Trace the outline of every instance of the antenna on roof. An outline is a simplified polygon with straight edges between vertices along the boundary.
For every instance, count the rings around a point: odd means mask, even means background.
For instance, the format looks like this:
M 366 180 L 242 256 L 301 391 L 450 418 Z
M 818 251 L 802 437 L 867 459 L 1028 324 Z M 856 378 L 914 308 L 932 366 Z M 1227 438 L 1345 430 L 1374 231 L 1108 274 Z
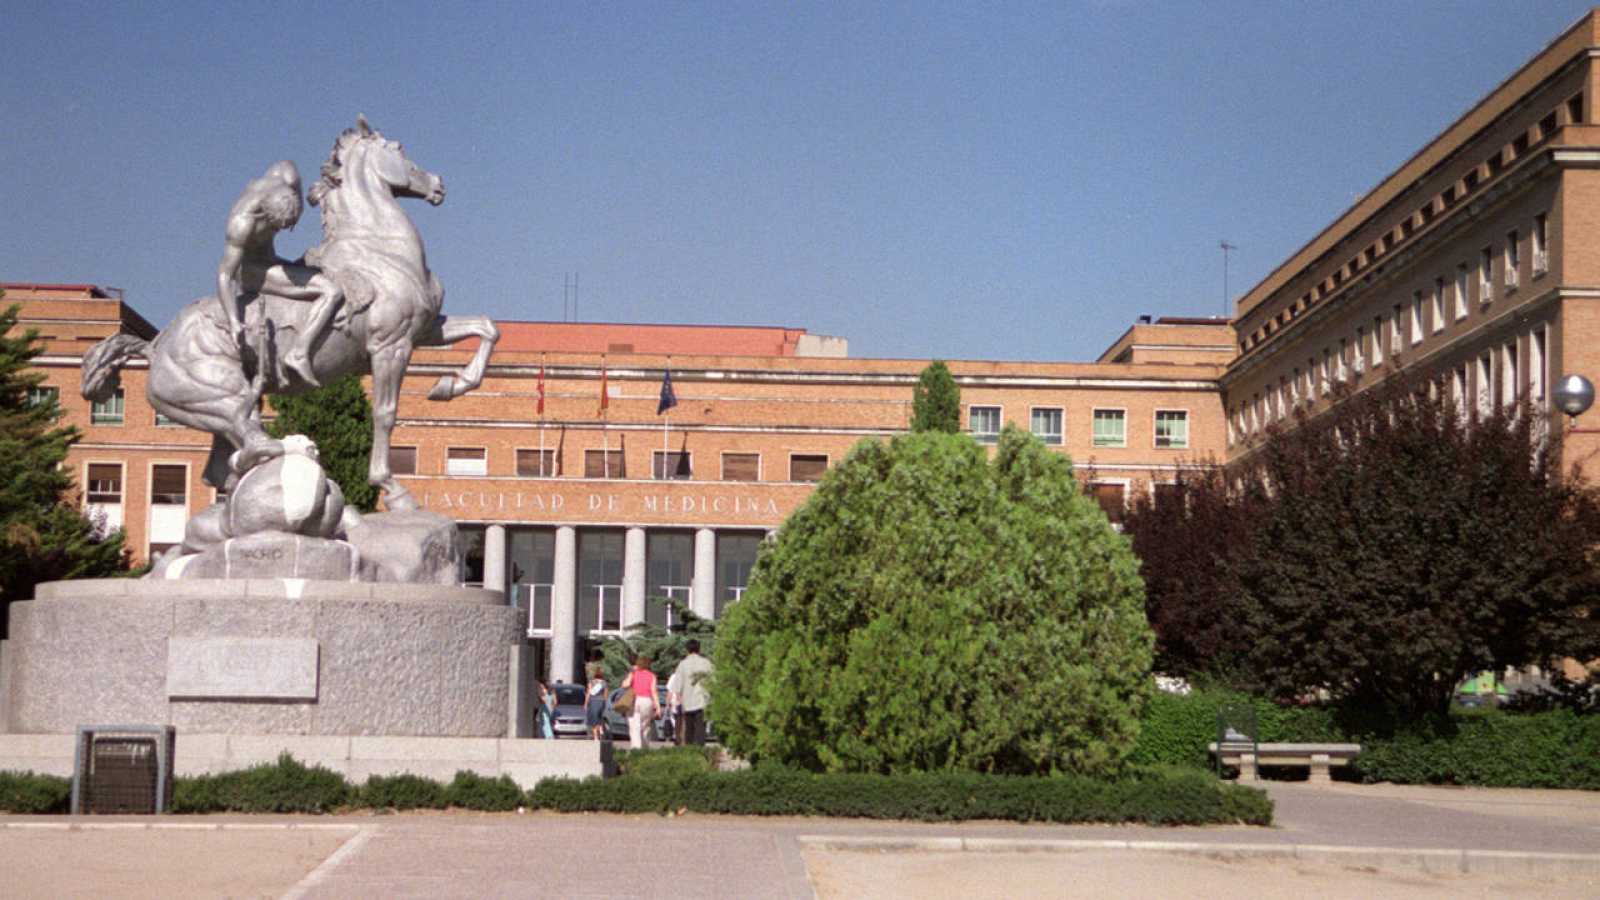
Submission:
M 1224 239 L 1219 244 L 1223 254 L 1224 265 L 1223 278 L 1223 312 L 1226 318 L 1229 314 L 1229 286 L 1228 282 L 1229 258 L 1229 252 L 1239 248 Z

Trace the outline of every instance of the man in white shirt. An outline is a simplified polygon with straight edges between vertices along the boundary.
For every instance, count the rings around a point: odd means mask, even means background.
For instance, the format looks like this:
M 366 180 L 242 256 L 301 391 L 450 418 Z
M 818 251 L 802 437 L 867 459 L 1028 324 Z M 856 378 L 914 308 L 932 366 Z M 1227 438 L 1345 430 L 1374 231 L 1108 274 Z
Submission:
M 685 644 L 689 654 L 678 664 L 669 680 L 668 692 L 679 700 L 683 712 L 677 728 L 681 743 L 688 745 L 704 745 L 706 736 L 705 710 L 710 698 L 705 681 L 709 676 L 713 667 L 710 660 L 700 655 L 699 641 L 691 639 Z

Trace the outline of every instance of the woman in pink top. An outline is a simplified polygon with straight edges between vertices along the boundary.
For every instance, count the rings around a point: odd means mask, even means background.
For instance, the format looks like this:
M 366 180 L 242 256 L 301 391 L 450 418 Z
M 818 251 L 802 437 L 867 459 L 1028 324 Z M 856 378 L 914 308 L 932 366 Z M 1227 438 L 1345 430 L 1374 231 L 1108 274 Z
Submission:
M 639 749 L 649 746 L 649 734 L 651 725 L 659 713 L 656 700 L 657 694 L 657 678 L 649 668 L 651 661 L 647 656 L 640 655 L 636 660 L 626 683 L 633 689 L 635 699 L 632 713 L 628 717 L 631 748 Z

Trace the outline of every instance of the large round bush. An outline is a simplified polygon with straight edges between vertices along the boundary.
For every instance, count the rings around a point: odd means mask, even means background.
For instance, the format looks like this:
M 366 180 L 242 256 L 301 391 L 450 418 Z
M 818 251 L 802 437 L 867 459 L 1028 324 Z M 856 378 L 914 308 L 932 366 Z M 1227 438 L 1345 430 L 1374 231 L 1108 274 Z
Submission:
M 859 445 L 832 471 L 761 556 L 744 597 L 719 625 L 712 713 L 720 737 L 731 750 L 748 757 L 831 771 L 887 772 L 965 770 L 1019 773 L 1111 773 L 1120 767 L 1136 741 L 1139 709 L 1147 697 L 1152 646 L 1136 559 L 1095 503 L 1079 490 L 1068 460 L 1021 431 L 1006 429 L 993 461 L 967 436 L 925 432 Z

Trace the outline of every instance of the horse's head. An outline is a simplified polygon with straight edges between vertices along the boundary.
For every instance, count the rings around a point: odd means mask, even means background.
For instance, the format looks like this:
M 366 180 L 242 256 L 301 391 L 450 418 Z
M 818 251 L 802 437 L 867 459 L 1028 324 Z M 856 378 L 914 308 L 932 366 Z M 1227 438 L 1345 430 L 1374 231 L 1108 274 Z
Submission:
M 369 126 L 364 117 L 358 117 L 357 127 L 344 131 L 336 141 L 329 158 L 322 167 L 320 180 L 307 195 L 313 205 L 319 204 L 325 194 L 340 187 L 352 172 L 369 174 L 387 187 L 394 196 L 424 199 L 432 205 L 443 203 L 445 192 L 442 180 L 439 176 L 420 167 L 407 157 L 401 144 L 387 139 L 379 132 Z

